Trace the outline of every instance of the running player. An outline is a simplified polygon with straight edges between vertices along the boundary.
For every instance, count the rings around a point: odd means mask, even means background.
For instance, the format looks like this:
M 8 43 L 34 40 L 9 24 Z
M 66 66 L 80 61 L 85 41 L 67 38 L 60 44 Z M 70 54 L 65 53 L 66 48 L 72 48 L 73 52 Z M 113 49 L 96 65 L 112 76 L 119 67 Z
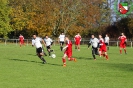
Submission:
M 77 50 L 80 51 L 80 45 L 81 37 L 79 33 L 77 33 L 77 36 L 76 34 L 74 38 L 75 42 L 75 49 L 79 49 Z
M 94 59 L 95 61 L 96 59 L 95 55 L 99 55 L 98 48 L 99 39 L 98 41 L 97 37 L 96 39 L 94 35 L 91 35 L 91 37 L 90 41 L 88 45 L 88 50 L 91 44 L 92 46 L 92 55 Z
M 108 57 L 106 46 L 104 41 L 101 34 L 100 36 L 99 34 L 99 50 L 100 58 L 102 54 L 106 59 L 106 60 L 110 59 Z
M 59 37 L 58 42 L 60 43 L 60 47 L 61 51 L 62 51 L 65 39 L 65 34 L 63 33 L 61 33 Z
M 48 53 L 49 53 L 49 56 L 51 56 L 51 52 L 53 52 L 53 50 L 51 50 L 51 46 L 53 43 L 52 39 L 47 36 L 49 35 L 46 35 L 45 39 L 44 39 Z
M 41 41 L 44 45 L 45 47 L 45 43 L 43 39 L 39 37 L 38 38 L 35 34 L 33 35 L 34 41 L 32 43 L 36 48 L 36 52 L 38 56 L 43 62 L 44 65 L 46 62 L 46 61 L 43 57 L 44 53 L 43 52 Z
M 62 58 L 64 68 L 66 65 L 66 57 L 68 57 L 68 60 L 71 61 L 75 61 L 76 63 L 76 58 L 72 58 L 72 43 L 67 36 L 65 36 L 66 46 L 62 49 L 64 50 L 64 54 Z
M 108 35 L 106 33 L 105 42 L 106 46 L 109 51 L 109 40 L 110 40 Z
M 24 45 L 24 38 L 22 34 L 21 33 L 19 37 L 20 47 L 23 45 Z
M 124 49 L 125 54 L 127 54 L 126 49 L 126 45 L 127 39 L 125 35 L 123 34 L 125 33 L 121 33 L 121 35 L 118 39 L 120 40 L 119 48 L 120 46 L 120 54 L 122 54 L 122 49 Z

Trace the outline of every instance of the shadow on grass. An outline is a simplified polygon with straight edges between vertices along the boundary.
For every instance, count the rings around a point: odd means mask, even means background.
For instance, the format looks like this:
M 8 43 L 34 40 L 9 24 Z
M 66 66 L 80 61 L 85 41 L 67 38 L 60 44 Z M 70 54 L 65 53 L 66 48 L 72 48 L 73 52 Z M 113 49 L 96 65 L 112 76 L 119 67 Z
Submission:
M 8 59 L 11 60 L 24 62 L 30 62 L 37 63 L 41 63 L 43 62 L 31 61 L 27 60 L 15 59 Z
M 28 62 L 39 63 L 44 64 L 42 62 L 32 61 L 27 60 L 15 59 L 8 59 L 11 60 L 15 61 Z M 50 63 L 46 63 L 46 64 L 56 66 L 62 66 L 62 65 Z
M 63 65 L 59 64 L 47 63 L 47 64 L 55 66 L 61 66 Z
M 78 59 L 88 60 L 92 60 L 94 59 L 90 57 L 86 58 L 88 57 L 74 57 Z
M 35 54 L 26 54 L 32 56 L 38 56 Z
M 127 71 L 133 71 L 133 64 L 119 63 L 99 63 L 100 65 L 105 66 L 112 69 L 116 70 Z

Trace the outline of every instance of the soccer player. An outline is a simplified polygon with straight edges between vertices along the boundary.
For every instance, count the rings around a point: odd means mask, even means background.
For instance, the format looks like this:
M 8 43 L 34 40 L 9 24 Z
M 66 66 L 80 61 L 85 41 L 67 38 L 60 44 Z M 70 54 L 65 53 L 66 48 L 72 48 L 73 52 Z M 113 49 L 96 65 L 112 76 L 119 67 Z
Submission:
M 60 44 L 60 48 L 62 52 L 63 48 L 63 47 L 65 39 L 65 34 L 63 33 L 61 33 L 59 37 L 58 41 Z
M 80 51 L 80 45 L 81 37 L 79 33 L 77 33 L 77 36 L 76 34 L 74 38 L 75 42 L 75 49 L 79 49 L 77 50 Z
M 96 59 L 95 55 L 99 55 L 98 48 L 99 39 L 98 41 L 97 37 L 96 39 L 94 35 L 91 35 L 91 37 L 90 41 L 88 45 L 88 50 L 91 44 L 92 46 L 92 55 L 94 59 L 95 61 Z
M 22 34 L 21 33 L 19 37 L 20 47 L 23 45 L 24 45 L 24 38 Z
M 62 58 L 63 63 L 63 67 L 67 66 L 66 65 L 66 57 L 68 57 L 68 60 L 71 61 L 75 61 L 76 63 L 76 58 L 72 58 L 72 43 L 66 35 L 65 38 L 66 46 L 62 49 L 64 50 L 64 54 Z
M 106 44 L 108 51 L 109 49 L 109 40 L 110 40 L 108 35 L 106 34 L 105 40 L 105 44 Z
M 110 59 L 108 57 L 106 46 L 104 41 L 101 34 L 100 36 L 99 34 L 99 50 L 100 58 L 102 54 L 104 58 L 105 56 L 106 60 Z
M 49 54 L 49 56 L 51 56 L 51 52 L 53 52 L 53 50 L 51 50 L 51 46 L 53 43 L 52 39 L 47 36 L 49 35 L 46 35 L 44 40 L 46 45 L 47 50 Z
M 119 48 L 120 46 L 120 54 L 122 54 L 122 49 L 124 49 L 125 54 L 127 54 L 126 49 L 126 45 L 127 39 L 125 35 L 123 34 L 125 33 L 121 33 L 121 35 L 118 39 L 120 40 Z
M 36 48 L 36 52 L 38 56 L 43 62 L 44 65 L 46 62 L 46 61 L 43 57 L 44 53 L 43 52 L 41 41 L 44 45 L 45 47 L 45 43 L 43 39 L 39 37 L 38 38 L 35 34 L 33 35 L 34 41 L 32 43 Z

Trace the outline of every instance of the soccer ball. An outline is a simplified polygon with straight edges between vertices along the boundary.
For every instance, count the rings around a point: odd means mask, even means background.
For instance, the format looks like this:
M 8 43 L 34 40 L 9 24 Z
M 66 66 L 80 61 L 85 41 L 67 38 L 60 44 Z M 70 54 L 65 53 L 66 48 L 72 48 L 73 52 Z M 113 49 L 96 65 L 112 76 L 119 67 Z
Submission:
M 51 55 L 52 58 L 56 58 L 56 55 L 54 54 Z

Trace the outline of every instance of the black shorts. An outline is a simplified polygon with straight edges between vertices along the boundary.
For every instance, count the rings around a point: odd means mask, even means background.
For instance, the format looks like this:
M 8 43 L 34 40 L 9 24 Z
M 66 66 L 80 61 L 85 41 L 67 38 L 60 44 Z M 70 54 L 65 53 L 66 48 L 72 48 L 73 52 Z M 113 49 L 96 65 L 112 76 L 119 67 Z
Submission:
M 98 48 L 96 48 L 92 47 L 92 53 L 93 55 L 96 54 L 94 55 L 99 55 Z
M 40 48 L 36 48 L 36 52 L 38 53 L 42 53 L 43 51 L 42 52 L 42 47 L 38 47 Z
M 110 44 L 106 43 L 104 44 L 107 46 Z
M 60 45 L 64 45 L 64 41 L 60 41 Z
M 47 50 L 52 48 L 49 46 L 51 45 L 47 46 L 46 45 Z

